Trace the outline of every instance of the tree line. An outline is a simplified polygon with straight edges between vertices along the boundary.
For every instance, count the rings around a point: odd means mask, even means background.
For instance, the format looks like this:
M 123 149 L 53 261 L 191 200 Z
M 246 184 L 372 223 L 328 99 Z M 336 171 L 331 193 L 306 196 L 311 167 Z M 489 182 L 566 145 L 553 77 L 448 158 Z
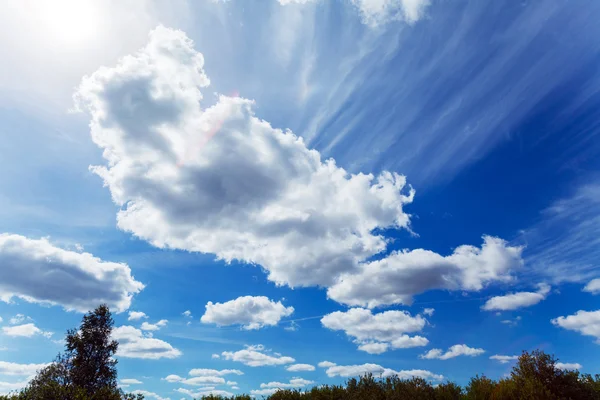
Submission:
M 600 400 L 600 375 L 583 374 L 576 370 L 564 370 L 557 368 L 557 358 L 542 351 L 537 350 L 530 352 L 525 351 L 518 359 L 510 375 L 499 380 L 492 380 L 484 375 L 472 377 L 465 388 L 450 381 L 435 385 L 421 378 L 403 379 L 396 377 L 379 378 L 369 374 L 358 378 L 351 378 L 343 385 L 321 385 L 308 390 L 280 390 L 264 398 L 268 400 L 504 400 Z M 0 400 L 144 400 L 144 395 L 126 393 L 117 386 L 117 361 L 114 357 L 118 348 L 118 342 L 110 338 L 114 322 L 106 304 L 85 315 L 78 330 L 72 329 L 67 332 L 64 353 L 59 354 L 53 363 L 39 371 L 24 389 L 4 396 L 0 395 Z M 252 400 L 250 395 L 237 395 L 230 398 L 209 395 L 197 400 Z

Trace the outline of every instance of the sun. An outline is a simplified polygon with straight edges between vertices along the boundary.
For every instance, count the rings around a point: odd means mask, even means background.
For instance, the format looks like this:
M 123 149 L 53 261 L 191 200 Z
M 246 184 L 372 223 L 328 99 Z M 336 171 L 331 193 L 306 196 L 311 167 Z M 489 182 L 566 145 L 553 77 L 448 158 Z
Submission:
M 37 24 L 37 29 L 58 45 L 65 46 L 81 45 L 101 31 L 102 18 L 101 17 L 101 2 L 90 0 L 56 0 L 50 1 L 38 0 L 29 2 L 31 6 L 30 11 L 33 15 Z

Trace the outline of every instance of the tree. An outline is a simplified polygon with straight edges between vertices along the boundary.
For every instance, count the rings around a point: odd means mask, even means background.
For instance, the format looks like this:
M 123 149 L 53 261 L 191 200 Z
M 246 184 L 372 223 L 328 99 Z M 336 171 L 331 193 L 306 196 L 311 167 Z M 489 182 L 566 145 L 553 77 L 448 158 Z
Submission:
M 72 329 L 67 332 L 66 340 L 66 350 L 64 354 L 59 354 L 53 363 L 39 371 L 35 377 L 23 391 L 7 399 L 16 400 L 143 400 L 143 395 L 124 394 L 117 386 L 117 361 L 114 357 L 118 348 L 118 342 L 111 339 L 112 330 L 114 323 L 109 309 L 106 305 L 102 305 L 83 317 L 81 326 L 78 330 Z

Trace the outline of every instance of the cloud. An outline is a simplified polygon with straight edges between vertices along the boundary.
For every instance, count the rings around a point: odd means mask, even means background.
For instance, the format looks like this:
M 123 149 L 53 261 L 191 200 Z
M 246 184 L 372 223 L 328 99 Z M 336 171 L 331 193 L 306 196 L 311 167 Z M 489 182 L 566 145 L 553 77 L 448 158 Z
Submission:
M 237 375 L 241 375 L 245 374 L 241 371 L 236 369 L 225 369 L 221 370 L 209 369 L 200 369 L 196 368 L 189 371 L 189 376 L 219 376 L 232 375 L 230 374 Z
M 142 331 L 131 326 L 120 326 L 113 329 L 112 337 L 119 342 L 119 346 L 117 356 L 129 358 L 150 359 L 171 358 L 176 358 L 182 355 L 181 351 L 173 347 L 168 343 L 162 340 L 150 337 L 145 337 Z
M 157 400 L 170 400 L 170 398 L 164 398 L 157 394 L 156 393 L 144 390 L 136 390 L 130 393 L 135 394 L 141 394 L 146 398 L 151 398 Z
M 506 355 L 493 355 L 489 357 L 490 359 L 495 360 L 503 364 L 510 363 L 508 362 L 513 361 L 518 360 L 519 356 L 517 355 L 510 356 Z
M 600 343 L 600 310 L 594 311 L 587 311 L 579 310 L 573 315 L 559 317 L 551 320 L 552 324 L 570 330 L 576 331 L 583 335 L 596 337 L 598 343 Z
M 363 22 L 373 28 L 393 20 L 402 20 L 410 24 L 414 23 L 424 17 L 426 9 L 430 4 L 430 0 L 351 0 L 352 4 L 357 8 Z M 314 3 L 318 0 L 278 0 L 281 5 L 300 4 Z
M 16 314 L 16 315 L 11 318 L 10 317 L 9 323 L 13 325 L 20 324 L 26 320 L 30 321 L 33 320 L 29 317 L 22 314 Z
M 318 367 L 323 368 L 328 368 L 336 365 L 335 363 L 328 361 L 323 361 L 318 363 Z
M 361 15 L 363 22 L 368 25 L 374 27 L 381 25 L 392 20 L 403 20 L 410 24 L 414 23 L 420 19 L 425 15 L 426 8 L 430 5 L 430 0 L 352 0 L 352 2 L 358 9 Z
M 440 349 L 431 349 L 426 353 L 420 356 L 420 358 L 425 359 L 435 359 L 446 360 L 460 356 L 467 356 L 474 357 L 483 354 L 485 350 L 478 348 L 471 348 L 466 345 L 462 344 L 458 344 L 450 347 L 445 353 Z
M 409 216 L 402 208 L 413 201 L 414 191 L 407 188 L 405 176 L 385 171 L 377 176 L 369 174 L 351 174 L 336 165 L 333 159 L 323 161 L 317 151 L 308 149 L 302 139 L 290 132 L 276 129 L 253 115 L 253 101 L 237 97 L 220 96 L 216 104 L 203 110 L 201 89 L 210 83 L 203 70 L 203 56 L 194 50 L 192 41 L 181 31 L 159 27 L 150 33 L 148 44 L 138 52 L 120 60 L 116 67 L 100 69 L 83 80 L 75 95 L 79 107 L 90 112 L 92 140 L 103 149 L 107 165 L 91 167 L 103 180 L 120 210 L 117 217 L 118 227 L 159 247 L 214 254 L 226 261 L 238 260 L 263 266 L 268 273 L 268 279 L 280 285 L 303 286 L 333 284 L 340 273 L 352 271 L 368 258 L 385 250 L 387 246 L 385 236 L 373 232 L 379 228 L 409 228 Z
M 25 380 L 16 382 L 8 382 L 0 381 L 0 395 L 5 395 L 10 393 L 11 392 L 20 390 L 26 387 L 29 382 L 29 379 Z
M 137 380 L 139 379 L 125 378 L 120 380 L 121 383 L 127 385 L 137 384 L 141 384 L 144 382 Z
M 186 317 L 191 318 L 192 316 L 192 314 L 190 310 L 187 310 L 183 312 L 182 315 Z
M 128 314 L 128 321 L 135 321 L 145 318 L 147 319 L 148 317 L 144 312 L 132 311 L 131 310 Z
M 172 383 L 176 383 L 175 382 L 193 386 L 203 386 L 209 384 L 214 384 L 216 385 L 225 384 L 225 379 L 221 377 L 217 376 L 200 376 L 189 378 L 184 378 L 177 375 L 168 375 L 165 380 Z
M 23 236 L 4 233 L 0 237 L 0 299 L 8 303 L 14 296 L 33 303 L 60 305 L 67 310 L 86 312 L 101 303 L 107 303 L 114 311 L 121 312 L 129 308 L 133 295 L 141 291 L 144 285 L 133 278 L 130 268 L 125 264 L 104 261 L 88 253 L 82 253 L 65 250 L 54 246 L 46 239 L 30 239 Z M 50 286 L 47 282 L 54 282 Z
M 557 362 L 555 365 L 556 368 L 563 370 L 577 370 L 582 368 L 582 365 L 578 363 L 567 363 Z
M 428 316 L 432 316 L 434 314 L 435 310 L 434 308 L 426 308 L 423 310 L 423 314 Z
M 326 374 L 330 377 L 334 377 L 338 376 L 343 377 L 350 377 L 364 375 L 371 372 L 373 375 L 385 377 L 397 376 L 401 379 L 409 379 L 413 377 L 420 377 L 429 380 L 442 380 L 444 379 L 443 375 L 438 375 L 426 370 L 407 370 L 397 371 L 374 364 L 369 363 L 360 365 L 337 365 L 333 363 L 323 362 L 322 364 L 327 363 L 327 367 Z
M 306 386 L 314 383 L 314 381 L 307 380 L 300 378 L 292 378 L 288 383 L 281 382 L 277 382 L 261 383 L 259 390 L 251 390 L 251 394 L 256 396 L 259 395 L 271 395 L 279 390 L 284 389 L 302 388 Z
M 147 322 L 143 322 L 141 326 L 141 329 L 145 331 L 156 331 L 160 329 L 162 327 L 166 326 L 169 320 L 163 319 L 155 323 L 156 324 L 151 324 Z
M 274 326 L 278 324 L 281 318 L 291 315 L 294 311 L 293 307 L 286 307 L 280 302 L 275 302 L 264 296 L 245 296 L 223 303 L 213 303 L 209 301 L 206 305 L 206 312 L 201 318 L 201 322 L 206 323 L 212 323 L 220 326 L 235 325 L 242 325 L 243 329 L 250 330 L 254 330 L 259 329 L 265 326 Z
M 310 371 L 314 371 L 315 367 L 313 365 L 307 364 L 294 364 L 287 367 L 286 370 L 291 372 Z
M 31 337 L 39 335 L 49 338 L 54 333 L 41 330 L 33 323 L 21 324 L 23 325 L 10 326 L 2 327 L 3 333 L 8 336 L 19 337 Z
M 428 290 L 439 289 L 471 291 L 479 291 L 489 283 L 498 281 L 507 282 L 512 279 L 511 272 L 522 265 L 521 254 L 523 248 L 509 246 L 505 240 L 484 235 L 482 248 L 466 245 L 456 248 L 452 254 L 445 257 L 431 251 L 420 249 L 408 251 L 395 252 L 381 260 L 362 265 L 358 273 L 342 275 L 339 281 L 327 290 L 328 297 L 338 302 L 353 306 L 365 306 L 370 308 L 389 304 L 411 304 L 413 296 Z
M 210 395 L 214 396 L 233 397 L 234 395 L 233 393 L 223 390 L 219 390 L 214 388 L 206 387 L 207 388 L 202 388 L 198 391 L 195 392 L 191 390 L 184 388 L 179 388 L 174 390 L 178 392 L 189 396 L 195 398 L 200 398 L 206 396 L 210 396 Z
M 291 357 L 274 354 L 274 355 L 265 354 L 266 351 L 262 345 L 257 345 L 255 346 L 246 346 L 245 349 L 234 352 L 227 352 L 229 351 L 222 352 L 221 356 L 226 360 L 230 360 L 243 363 L 244 364 L 252 367 L 281 365 L 290 364 L 296 361 Z
M 588 292 L 594 294 L 594 295 L 599 294 L 600 294 L 600 279 L 594 279 L 589 282 L 586 285 L 583 289 L 584 292 Z
M 386 311 L 374 315 L 369 309 L 354 308 L 344 312 L 338 311 L 324 316 L 321 321 L 324 327 L 333 330 L 342 330 L 358 344 L 360 350 L 373 354 L 379 354 L 387 351 L 389 347 L 396 349 L 423 346 L 428 345 L 428 340 L 420 336 L 410 337 L 404 333 L 408 333 L 421 331 L 427 322 L 421 315 L 413 317 L 406 311 Z
M 506 295 L 493 297 L 486 302 L 482 309 L 488 311 L 500 310 L 504 311 L 509 310 L 513 310 L 534 305 L 544 300 L 550 291 L 550 286 L 540 283 L 538 292 L 519 292 Z
M 44 368 L 50 364 L 45 363 L 41 364 L 21 364 L 3 361 L 0 361 L 0 375 L 15 376 L 29 376 L 34 375 L 40 370 Z

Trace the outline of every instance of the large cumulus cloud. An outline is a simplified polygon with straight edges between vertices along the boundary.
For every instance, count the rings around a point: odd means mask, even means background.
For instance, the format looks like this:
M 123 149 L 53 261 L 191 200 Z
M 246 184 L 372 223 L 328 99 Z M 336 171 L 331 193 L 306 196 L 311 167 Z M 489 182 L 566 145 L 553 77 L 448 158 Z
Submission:
M 478 290 L 490 281 L 508 279 L 512 268 L 519 265 L 520 249 L 509 247 L 500 239 L 486 238 L 483 249 L 462 245 L 448 258 L 423 250 L 395 254 L 373 263 L 366 260 L 387 250 L 387 239 L 380 233 L 384 229 L 410 229 L 410 218 L 403 208 L 414 200 L 414 192 L 401 174 L 385 171 L 378 174 L 350 174 L 331 160 L 323 160 L 318 152 L 307 148 L 303 140 L 291 132 L 277 129 L 254 115 L 252 101 L 243 98 L 220 96 L 214 105 L 205 107 L 202 92 L 210 82 L 203 70 L 204 59 L 183 32 L 159 27 L 150 33 L 148 44 L 138 52 L 122 59 L 113 67 L 100 69 L 83 80 L 75 95 L 78 106 L 91 114 L 91 138 L 104 151 L 105 165 L 92 167 L 109 189 L 115 202 L 121 207 L 117 217 L 119 227 L 159 247 L 214 254 L 225 261 L 237 260 L 262 266 L 268 274 L 268 279 L 280 285 L 330 287 L 329 297 L 343 303 L 368 307 L 410 301 L 411 295 L 433 288 Z M 384 284 L 375 286 L 363 279 L 371 270 L 379 272 L 374 281 Z

